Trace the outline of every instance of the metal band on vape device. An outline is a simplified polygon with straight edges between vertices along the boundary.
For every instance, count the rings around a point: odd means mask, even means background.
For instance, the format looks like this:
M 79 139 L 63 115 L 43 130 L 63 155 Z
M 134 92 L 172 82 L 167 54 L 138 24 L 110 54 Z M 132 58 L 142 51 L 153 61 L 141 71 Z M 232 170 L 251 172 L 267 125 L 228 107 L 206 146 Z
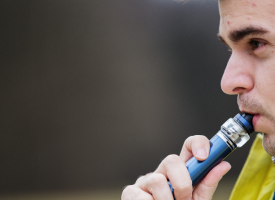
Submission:
M 249 135 L 243 127 L 238 123 L 234 119 L 230 118 L 221 126 L 221 130 L 225 136 L 226 137 L 231 141 L 233 142 L 234 146 L 241 147 L 250 139 L 250 137 Z
M 228 137 L 227 138 L 223 132 L 222 134 L 222 130 L 217 133 L 217 134 L 228 146 L 232 151 L 236 148 L 236 146 Z

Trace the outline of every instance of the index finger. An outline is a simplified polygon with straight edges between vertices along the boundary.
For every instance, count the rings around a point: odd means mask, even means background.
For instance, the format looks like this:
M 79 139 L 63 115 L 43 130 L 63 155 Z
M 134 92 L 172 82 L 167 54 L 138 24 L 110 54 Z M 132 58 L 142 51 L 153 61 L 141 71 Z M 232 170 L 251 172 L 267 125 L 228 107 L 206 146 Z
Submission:
M 167 179 L 169 179 L 174 190 L 174 194 L 177 200 L 178 199 L 187 199 L 189 196 L 191 199 L 192 193 L 192 181 L 184 162 L 183 161 L 178 155 L 169 155 L 164 159 L 156 170 L 157 171 L 154 172 L 163 174 Z

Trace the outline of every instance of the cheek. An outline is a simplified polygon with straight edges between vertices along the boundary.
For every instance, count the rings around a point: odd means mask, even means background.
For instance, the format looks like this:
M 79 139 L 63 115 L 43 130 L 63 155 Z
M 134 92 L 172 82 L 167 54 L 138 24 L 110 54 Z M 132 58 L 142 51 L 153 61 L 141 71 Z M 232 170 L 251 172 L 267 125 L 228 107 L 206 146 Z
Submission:
M 265 102 L 265 106 L 267 106 L 267 107 L 275 112 L 275 103 L 274 105 L 275 99 L 275 59 L 272 59 L 259 66 L 259 64 L 255 72 L 255 85 L 260 99 L 261 97 L 262 102 Z

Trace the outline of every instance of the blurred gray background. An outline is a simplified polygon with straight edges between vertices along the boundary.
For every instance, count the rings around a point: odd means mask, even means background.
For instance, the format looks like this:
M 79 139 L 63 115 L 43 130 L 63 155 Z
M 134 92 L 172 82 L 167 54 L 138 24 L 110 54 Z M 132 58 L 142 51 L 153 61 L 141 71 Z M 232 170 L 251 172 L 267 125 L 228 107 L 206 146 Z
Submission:
M 119 0 L 113 1 L 91 0 L 0 0 L 0 60 L 1 68 L 0 79 L 1 83 L 0 168 L 0 195 L 60 191 L 76 191 L 115 188 L 122 190 L 123 186 L 134 183 L 138 176 L 154 170 L 163 158 L 170 154 L 179 153 L 185 139 L 191 135 L 202 134 L 210 138 L 219 130 L 221 124 L 239 111 L 236 102 L 236 96 L 228 96 L 220 90 L 220 81 L 230 53 L 217 39 L 219 21 L 218 4 L 217 0 L 194 0 L 185 4 L 170 0 Z M 225 180 L 235 180 L 240 171 L 252 142 L 251 140 L 246 146 L 229 156 L 227 160 L 233 165 Z

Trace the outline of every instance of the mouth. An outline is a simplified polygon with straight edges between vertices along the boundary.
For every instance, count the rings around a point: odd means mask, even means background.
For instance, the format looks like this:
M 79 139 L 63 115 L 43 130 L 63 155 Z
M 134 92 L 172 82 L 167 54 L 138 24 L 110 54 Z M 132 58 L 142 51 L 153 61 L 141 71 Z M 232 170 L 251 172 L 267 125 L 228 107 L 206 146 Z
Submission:
M 261 116 L 261 114 L 260 113 L 250 112 L 252 111 L 241 110 L 242 113 L 246 113 L 249 114 L 254 115 L 252 121 L 254 130 L 256 130 L 257 124 L 258 121 Z

